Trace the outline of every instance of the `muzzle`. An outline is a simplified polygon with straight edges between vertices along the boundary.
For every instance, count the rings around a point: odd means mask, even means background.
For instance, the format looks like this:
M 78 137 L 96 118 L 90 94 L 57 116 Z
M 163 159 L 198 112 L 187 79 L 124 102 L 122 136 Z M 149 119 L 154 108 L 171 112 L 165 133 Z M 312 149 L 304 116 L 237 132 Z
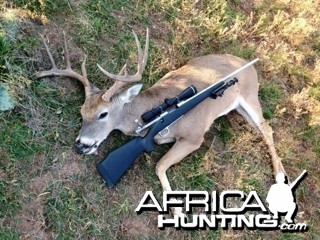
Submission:
M 92 144 L 88 144 L 83 142 L 79 139 L 77 139 L 75 143 L 75 146 L 77 153 L 81 154 L 92 155 L 90 154 L 96 155 L 98 154 L 97 151 L 98 146 L 98 142 L 96 141 Z

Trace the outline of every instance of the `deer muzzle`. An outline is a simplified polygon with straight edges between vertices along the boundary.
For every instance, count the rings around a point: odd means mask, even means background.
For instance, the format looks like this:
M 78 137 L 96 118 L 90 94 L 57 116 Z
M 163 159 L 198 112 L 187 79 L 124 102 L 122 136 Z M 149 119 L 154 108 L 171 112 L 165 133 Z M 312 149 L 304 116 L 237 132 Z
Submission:
M 97 150 L 99 145 L 98 145 L 97 141 L 96 141 L 91 144 L 89 144 L 83 141 L 80 140 L 82 139 L 77 139 L 75 143 L 75 145 L 77 153 L 81 154 L 92 155 L 97 155 Z

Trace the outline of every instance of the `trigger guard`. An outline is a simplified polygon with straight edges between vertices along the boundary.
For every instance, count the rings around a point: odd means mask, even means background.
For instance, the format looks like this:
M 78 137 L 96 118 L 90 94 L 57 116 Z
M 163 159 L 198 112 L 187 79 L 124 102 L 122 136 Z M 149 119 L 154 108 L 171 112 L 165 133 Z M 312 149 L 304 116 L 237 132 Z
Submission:
M 168 127 L 159 132 L 159 134 L 162 138 L 163 137 L 167 136 L 170 132 L 169 128 Z

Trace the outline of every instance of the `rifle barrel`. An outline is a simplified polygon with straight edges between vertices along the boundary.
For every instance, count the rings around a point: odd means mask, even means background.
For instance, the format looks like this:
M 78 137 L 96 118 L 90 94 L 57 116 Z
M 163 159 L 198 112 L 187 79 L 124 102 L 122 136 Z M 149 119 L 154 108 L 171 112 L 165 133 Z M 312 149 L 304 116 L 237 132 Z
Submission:
M 192 100 L 194 98 L 211 88 L 215 85 L 221 82 L 224 82 L 237 74 L 242 71 L 246 68 L 250 66 L 259 61 L 259 58 L 257 58 L 249 62 L 243 66 L 235 70 L 235 71 L 224 77 L 218 81 L 214 83 L 208 87 L 204 89 L 188 99 L 184 101 L 183 101 L 177 105 L 179 107 L 185 103 Z

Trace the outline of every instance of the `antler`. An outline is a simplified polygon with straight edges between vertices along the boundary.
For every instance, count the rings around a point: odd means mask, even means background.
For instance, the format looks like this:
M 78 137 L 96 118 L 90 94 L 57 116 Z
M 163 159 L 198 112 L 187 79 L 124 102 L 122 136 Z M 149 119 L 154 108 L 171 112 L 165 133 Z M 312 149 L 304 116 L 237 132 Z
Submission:
M 98 64 L 97 65 L 102 72 L 110 78 L 116 81 L 108 90 L 103 96 L 103 99 L 106 101 L 110 100 L 111 97 L 121 88 L 129 82 L 139 82 L 142 78 L 142 74 L 145 69 L 147 61 L 148 56 L 149 40 L 149 31 L 147 27 L 146 39 L 145 48 L 144 47 L 144 52 L 142 52 L 141 45 L 137 36 L 133 30 L 133 33 L 136 43 L 138 51 L 138 63 L 137 70 L 136 74 L 132 75 L 129 75 L 127 71 L 127 61 L 124 65 L 117 76 L 109 72 L 104 69 Z
M 144 53 L 142 52 L 141 45 L 137 36 L 135 32 L 133 30 L 133 33 L 136 43 L 138 51 L 138 61 L 137 72 L 133 75 L 129 75 L 126 68 L 127 64 L 127 62 L 123 67 L 121 72 L 117 75 L 115 75 L 109 72 L 104 69 L 98 64 L 97 65 L 102 72 L 110 78 L 117 81 L 128 82 L 139 82 L 142 78 L 142 74 L 145 69 L 148 57 L 149 39 L 149 31 L 147 27 L 146 40 L 144 51 Z
M 64 31 L 63 30 L 64 42 L 64 50 L 66 62 L 66 68 L 64 69 L 58 69 L 50 51 L 50 50 L 43 36 L 41 35 L 40 35 L 42 39 L 46 49 L 46 51 L 49 57 L 52 67 L 50 70 L 36 72 L 36 77 L 40 78 L 48 76 L 65 76 L 73 78 L 78 80 L 84 85 L 85 91 L 86 96 L 91 94 L 91 85 L 87 77 L 87 73 L 85 65 L 86 61 L 86 54 L 84 60 L 81 66 L 82 75 L 72 70 L 70 60 L 67 42 L 66 35 Z

